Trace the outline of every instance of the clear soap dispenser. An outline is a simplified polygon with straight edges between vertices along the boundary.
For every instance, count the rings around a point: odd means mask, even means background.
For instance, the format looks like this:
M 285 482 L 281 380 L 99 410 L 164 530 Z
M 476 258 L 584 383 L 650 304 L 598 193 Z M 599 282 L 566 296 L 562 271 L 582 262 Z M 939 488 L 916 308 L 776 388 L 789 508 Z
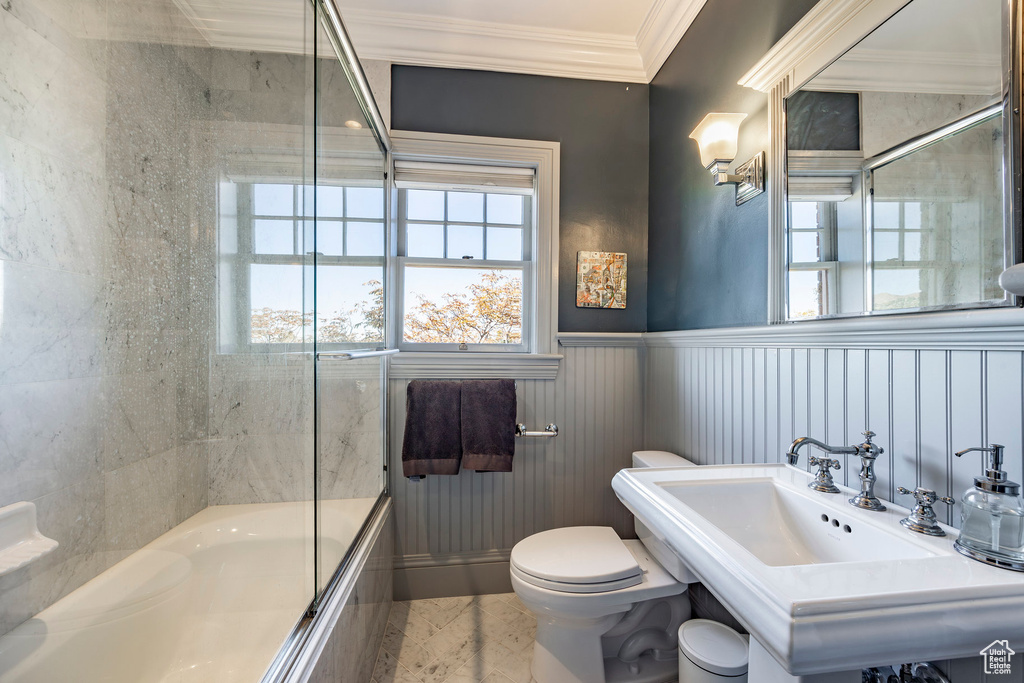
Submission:
M 957 551 L 974 559 L 997 566 L 1018 571 L 1024 571 L 1024 505 L 1020 497 L 1020 484 L 1007 480 L 1007 474 L 1002 470 L 1004 446 L 992 443 L 988 448 L 971 448 L 955 453 L 958 457 L 973 451 L 989 453 L 990 462 L 984 476 L 976 477 L 972 488 L 967 490 L 963 496 L 960 534 L 954 545 Z

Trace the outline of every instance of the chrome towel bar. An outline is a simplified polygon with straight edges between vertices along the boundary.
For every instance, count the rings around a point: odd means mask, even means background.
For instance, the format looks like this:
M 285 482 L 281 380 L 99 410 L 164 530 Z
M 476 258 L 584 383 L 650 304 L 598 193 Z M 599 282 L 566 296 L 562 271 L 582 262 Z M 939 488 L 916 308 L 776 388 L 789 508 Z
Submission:
M 399 349 L 362 349 L 342 352 L 318 352 L 316 356 L 318 360 L 323 360 L 327 359 L 336 360 L 352 360 L 375 357 L 388 356 L 399 353 Z
M 543 431 L 528 431 L 525 424 L 520 423 L 515 426 L 515 435 L 518 437 L 556 437 L 558 434 L 558 427 L 553 423 L 546 425 L 545 430 Z

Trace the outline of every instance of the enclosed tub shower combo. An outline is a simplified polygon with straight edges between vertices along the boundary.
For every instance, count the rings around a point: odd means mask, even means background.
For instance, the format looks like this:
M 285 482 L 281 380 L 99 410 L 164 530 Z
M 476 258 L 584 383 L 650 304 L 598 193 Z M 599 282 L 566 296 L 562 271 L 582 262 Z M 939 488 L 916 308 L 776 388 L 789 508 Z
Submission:
M 308 680 L 355 582 L 386 540 L 385 403 L 389 357 L 385 335 L 389 138 L 333 3 L 279 0 L 261 9 L 181 0 L 118 0 L 68 4 L 26 0 L 0 11 L 0 44 L 9 47 L 0 104 L 0 427 L 0 675 L 4 683 Z M 383 560 L 370 592 L 359 593 L 361 632 L 382 632 L 391 594 Z

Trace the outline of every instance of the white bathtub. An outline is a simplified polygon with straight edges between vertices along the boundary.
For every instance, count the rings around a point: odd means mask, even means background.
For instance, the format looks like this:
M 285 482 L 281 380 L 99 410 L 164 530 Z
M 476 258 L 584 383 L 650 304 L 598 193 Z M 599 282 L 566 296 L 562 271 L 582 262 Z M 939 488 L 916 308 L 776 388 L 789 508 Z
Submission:
M 4 683 L 257 683 L 313 596 L 312 504 L 308 503 L 215 506 L 207 508 L 145 546 L 0 639 L 0 680 Z M 324 566 L 336 566 L 373 506 L 373 498 L 323 502 L 321 528 L 331 537 L 323 542 Z

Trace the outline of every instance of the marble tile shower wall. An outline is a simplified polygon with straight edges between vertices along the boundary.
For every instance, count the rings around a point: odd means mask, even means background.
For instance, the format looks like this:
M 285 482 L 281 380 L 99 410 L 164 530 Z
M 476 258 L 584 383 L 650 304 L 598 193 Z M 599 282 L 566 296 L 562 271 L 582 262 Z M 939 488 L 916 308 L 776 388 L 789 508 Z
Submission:
M 252 354 L 215 356 L 211 366 L 210 475 L 209 503 L 213 505 L 259 503 L 311 500 L 313 496 L 313 454 L 312 369 L 310 360 L 295 357 Z
M 309 363 L 266 356 L 221 356 L 216 353 L 216 190 L 228 150 L 235 160 L 256 156 L 263 127 L 289 124 L 303 175 L 311 118 L 304 56 L 212 51 L 171 0 L 9 0 L 0 5 L 0 444 L 0 507 L 23 499 L 36 502 L 41 529 L 61 543 L 52 556 L 0 579 L 0 635 L 211 503 L 307 499 L 311 490 L 311 390 Z M 249 464 L 246 470 L 228 464 L 235 460 Z
M 0 579 L 0 634 L 23 621 L 207 504 L 207 362 L 212 269 L 200 268 L 213 212 L 200 122 L 209 118 L 207 87 L 210 52 L 198 49 L 199 37 L 171 3 L 105 0 L 69 3 L 46 0 L 9 0 L 0 12 L 0 312 L 0 506 L 27 499 L 37 504 L 41 529 L 61 542 L 58 550 L 38 563 Z
M 310 360 L 268 356 L 225 356 L 213 359 L 211 378 L 210 466 L 210 505 L 311 500 L 313 493 L 311 374 Z M 379 360 L 369 359 L 352 363 L 325 364 L 320 378 L 322 410 L 319 475 L 320 496 L 324 499 L 372 498 L 378 495 L 383 486 Z
M 256 354 L 215 355 L 211 366 L 210 479 L 210 504 L 266 503 L 312 499 L 313 443 L 312 368 L 308 359 Z M 212 64 L 213 146 L 221 158 L 217 167 L 232 168 L 248 176 L 313 177 L 310 153 L 312 146 L 312 61 L 300 55 L 222 51 L 215 54 Z M 323 498 L 375 497 L 382 489 L 379 360 L 352 363 L 326 362 L 321 377 L 322 419 L 320 453 L 320 490 Z M 362 118 L 340 65 L 321 60 L 318 87 L 322 102 L 318 123 L 328 136 L 332 130 L 345 130 L 344 121 Z M 320 142 L 321 155 L 330 143 Z

